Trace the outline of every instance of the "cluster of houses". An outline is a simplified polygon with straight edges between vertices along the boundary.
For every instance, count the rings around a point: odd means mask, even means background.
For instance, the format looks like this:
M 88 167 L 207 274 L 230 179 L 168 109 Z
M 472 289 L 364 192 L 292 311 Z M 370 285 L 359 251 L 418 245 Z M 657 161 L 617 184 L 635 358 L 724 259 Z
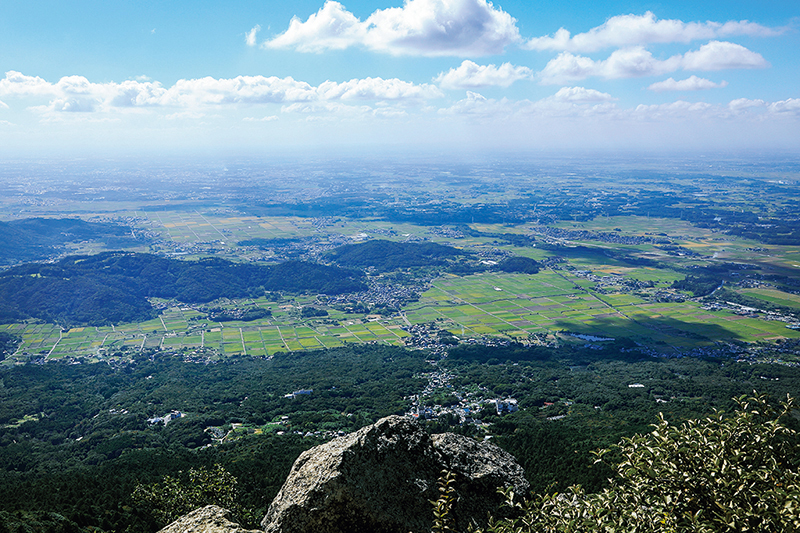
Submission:
M 172 410 L 171 412 L 165 415 L 148 418 L 147 421 L 150 425 L 160 424 L 167 425 L 172 421 L 185 417 L 186 415 L 180 411 L 176 410 Z

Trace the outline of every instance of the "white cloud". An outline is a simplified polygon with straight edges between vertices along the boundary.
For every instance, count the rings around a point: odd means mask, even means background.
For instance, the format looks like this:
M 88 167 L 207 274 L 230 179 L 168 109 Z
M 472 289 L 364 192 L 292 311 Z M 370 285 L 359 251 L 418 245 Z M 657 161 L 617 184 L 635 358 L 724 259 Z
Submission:
M 279 117 L 275 115 L 270 115 L 272 116 L 267 116 L 260 118 L 251 117 L 247 117 L 243 118 L 243 121 L 248 122 L 269 122 L 273 121 L 278 120 Z
M 732 111 L 737 113 L 745 110 L 750 108 L 765 107 L 766 103 L 762 99 L 757 99 L 753 100 L 745 98 L 740 98 L 731 101 L 728 105 L 728 108 Z
M 245 41 L 248 46 L 255 46 L 257 41 L 257 33 L 261 30 L 261 26 L 257 24 L 257 25 L 253 27 L 250 31 L 246 33 L 245 37 Z
M 372 114 L 373 109 L 368 105 L 355 106 L 339 103 L 341 102 L 312 102 L 310 103 L 295 103 L 281 107 L 281 113 L 296 113 L 309 115 L 309 120 L 324 120 L 324 117 L 333 118 L 329 115 L 337 115 L 341 117 L 354 117 L 368 115 Z
M 288 101 L 301 101 L 312 100 L 316 98 L 316 89 L 306 82 L 297 81 L 290 77 L 282 78 L 258 76 L 240 76 L 229 79 L 219 79 L 210 77 L 188 80 L 178 80 L 175 85 L 166 91 L 160 99 L 162 105 L 198 106 L 204 105 L 281 103 Z
M 195 109 L 212 106 L 274 104 L 289 104 L 299 102 L 309 102 L 361 100 L 406 102 L 417 102 L 444 96 L 439 88 L 429 84 L 419 85 L 394 78 L 390 79 L 375 78 L 353 79 L 342 83 L 327 81 L 316 87 L 289 77 L 240 76 L 228 79 L 207 78 L 179 80 L 170 88 L 162 87 L 158 82 L 127 80 L 121 83 L 112 82 L 101 84 L 92 83 L 82 76 L 67 76 L 54 83 L 50 83 L 41 78 L 26 76 L 11 70 L 0 83 L 0 95 L 16 97 L 43 97 L 49 99 L 48 104 L 31 107 L 36 112 L 108 112 L 113 110 L 154 108 L 165 107 Z
M 683 70 L 702 70 L 707 71 L 731 69 L 765 68 L 771 66 L 760 54 L 753 52 L 743 46 L 733 43 L 721 41 L 713 41 L 701 46 L 699 50 L 687 52 L 683 57 L 682 66 Z
M 467 90 L 465 98 L 456 102 L 451 107 L 439 109 L 438 113 L 444 115 L 462 115 L 485 116 L 497 118 L 508 114 L 513 104 L 505 99 L 499 101 L 494 99 L 489 99 L 478 93 Z
M 516 67 L 507 62 L 498 67 L 493 64 L 487 65 L 479 65 L 469 60 L 464 60 L 458 68 L 451 68 L 447 73 L 441 72 L 434 80 L 442 87 L 448 89 L 468 89 L 492 86 L 508 87 L 515 81 L 532 77 L 533 71 L 527 67 L 521 66 Z
M 0 101 L 0 109 L 9 109 L 9 107 L 6 103 L 1 100 Z
M 685 23 L 679 20 L 658 20 L 652 12 L 648 11 L 643 15 L 621 15 L 610 18 L 605 23 L 586 32 L 571 36 L 570 32 L 562 28 L 551 36 L 534 38 L 526 42 L 524 46 L 529 49 L 577 52 L 591 52 L 607 48 L 636 46 L 654 43 L 688 43 L 695 40 L 708 39 L 738 35 L 745 35 L 766 37 L 781 34 L 785 29 L 773 29 L 745 20 L 722 23 L 709 21 L 704 23 L 698 22 Z
M 418 85 L 395 78 L 385 80 L 379 77 L 375 78 L 368 77 L 364 79 L 355 79 L 341 83 L 329 81 L 324 82 L 318 86 L 317 93 L 322 100 L 350 100 L 354 99 L 369 100 L 407 100 L 436 98 L 444 96 L 440 90 L 434 86 L 426 84 Z
M 489 99 L 477 93 L 468 91 L 466 97 L 447 108 L 440 109 L 437 113 L 445 115 L 459 115 L 479 117 L 483 119 L 504 120 L 514 120 L 524 117 L 525 121 L 533 117 L 584 117 L 600 115 L 606 116 L 616 114 L 618 110 L 616 104 L 612 102 L 615 98 L 609 94 L 594 90 L 581 87 L 564 87 L 555 94 L 537 101 L 524 100 L 518 101 L 512 101 L 504 98 L 499 100 Z
M 583 87 L 563 87 L 554 95 L 551 98 L 555 100 L 569 102 L 609 102 L 607 101 L 618 100 L 609 94 L 592 89 L 587 89 Z
M 665 60 L 658 60 L 647 50 L 642 47 L 634 47 L 614 51 L 606 60 L 596 61 L 584 56 L 577 56 L 569 52 L 562 52 L 555 58 L 549 61 L 545 67 L 539 74 L 541 82 L 547 84 L 558 84 L 566 82 L 581 80 L 595 76 L 611 79 L 635 77 L 661 74 L 677 70 L 680 65 L 680 56 L 674 56 Z
M 789 98 L 789 99 L 776 102 L 769 104 L 768 109 L 771 113 L 800 115 L 800 98 Z
M 704 90 L 718 88 L 723 88 L 728 85 L 727 81 L 716 83 L 704 78 L 700 78 L 694 75 L 686 79 L 677 81 L 671 77 L 666 80 L 654 83 L 647 87 L 648 89 L 656 92 L 673 91 L 689 91 Z
M 555 84 L 586 79 L 594 76 L 613 79 L 661 75 L 678 70 L 716 70 L 740 68 L 764 68 L 770 65 L 760 54 L 751 51 L 740 45 L 727 42 L 713 41 L 702 46 L 696 51 L 690 51 L 683 55 L 676 55 L 663 60 L 655 58 L 651 52 L 640 46 L 620 49 L 615 51 L 605 60 L 596 61 L 584 56 L 578 56 L 568 52 L 562 52 L 555 58 L 551 60 L 539 74 L 540 82 L 547 84 Z
M 520 40 L 515 18 L 485 0 L 406 0 L 402 7 L 377 10 L 363 22 L 336 1 L 327 0 L 322 8 L 303 22 L 296 17 L 291 19 L 288 30 L 263 44 L 269 48 L 292 48 L 302 52 L 320 52 L 331 49 L 342 49 L 359 45 L 374 51 L 398 55 L 443 56 L 482 56 L 502 53 L 505 46 Z
M 41 78 L 28 76 L 16 71 L 8 71 L 5 78 L 0 81 L 0 94 L 7 95 L 23 95 L 27 96 L 48 95 L 52 95 L 56 92 L 52 84 Z
M 330 49 L 344 49 L 363 41 L 366 31 L 366 24 L 345 9 L 343 5 L 333 0 L 328 0 L 316 14 L 312 14 L 305 23 L 298 18 L 293 17 L 286 32 L 264 43 L 265 48 L 294 48 L 301 52 L 320 52 Z
M 648 120 L 653 120 L 694 117 L 705 115 L 719 115 L 719 109 L 712 105 L 704 102 L 690 102 L 680 100 L 673 102 L 664 104 L 648 105 L 639 105 L 629 113 L 631 116 L 637 119 Z

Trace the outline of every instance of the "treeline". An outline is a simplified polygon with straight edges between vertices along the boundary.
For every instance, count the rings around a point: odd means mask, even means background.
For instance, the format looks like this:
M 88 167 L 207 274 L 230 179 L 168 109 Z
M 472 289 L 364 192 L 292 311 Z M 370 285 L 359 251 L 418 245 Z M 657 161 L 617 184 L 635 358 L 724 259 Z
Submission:
M 269 291 L 304 292 L 335 294 L 364 290 L 363 274 L 357 271 L 299 261 L 291 261 L 270 266 L 237 263 L 213 258 L 196 261 L 184 261 L 137 253 L 108 252 L 90 256 L 71 256 L 53 264 L 30 264 L 16 267 L 0 273 L 0 322 L 13 322 L 33 318 L 68 325 L 97 325 L 148 320 L 157 314 L 146 298 L 154 297 L 175 299 L 186 303 L 205 303 L 221 297 L 237 298 L 259 296 Z
M 77 219 L 58 219 L 31 218 L 6 222 L 0 221 L 0 240 L 3 244 L 0 248 L 0 264 L 4 265 L 43 259 L 51 256 L 67 243 L 91 240 L 102 240 L 110 247 L 121 247 L 135 243 L 130 228 L 110 223 L 92 223 Z

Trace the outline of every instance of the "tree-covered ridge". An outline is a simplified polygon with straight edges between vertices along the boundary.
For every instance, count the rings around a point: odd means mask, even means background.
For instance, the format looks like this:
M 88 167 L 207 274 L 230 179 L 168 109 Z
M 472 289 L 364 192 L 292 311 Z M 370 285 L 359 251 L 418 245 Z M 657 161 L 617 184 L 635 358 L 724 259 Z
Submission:
M 364 243 L 344 245 L 333 250 L 328 254 L 329 258 L 341 265 L 349 267 L 373 267 L 379 270 L 391 270 L 395 269 L 422 266 L 443 266 L 447 260 L 467 254 L 463 251 L 449 246 L 429 242 L 413 243 L 407 243 L 384 240 L 371 240 Z
M 31 318 L 71 325 L 95 325 L 146 320 L 157 315 L 147 299 L 152 297 L 167 298 L 189 303 L 205 303 L 221 297 L 237 298 L 260 295 L 265 291 L 312 292 L 334 294 L 362 290 L 364 286 L 361 272 L 300 261 L 292 261 L 270 266 L 237 263 L 213 258 L 196 261 L 184 261 L 138 253 L 107 252 L 91 256 L 71 256 L 53 264 L 30 264 L 12 268 L 0 274 L 0 322 L 19 321 Z
M 110 223 L 88 222 L 78 219 L 68 218 L 60 219 L 30 218 L 5 222 L 0 221 L 0 240 L 3 244 L 0 248 L 0 264 L 5 264 L 42 259 L 52 255 L 56 248 L 66 243 L 101 239 L 119 246 L 123 240 L 130 240 L 130 228 Z

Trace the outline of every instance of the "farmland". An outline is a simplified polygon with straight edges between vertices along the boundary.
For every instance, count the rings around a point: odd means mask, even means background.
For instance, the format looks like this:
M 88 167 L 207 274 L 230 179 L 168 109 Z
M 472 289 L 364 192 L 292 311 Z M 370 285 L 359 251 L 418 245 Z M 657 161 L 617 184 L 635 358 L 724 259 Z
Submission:
M 330 264 L 332 249 L 377 239 L 406 243 L 436 243 L 456 248 L 465 254 L 456 266 L 417 266 L 380 272 L 365 266 L 369 291 L 335 296 L 274 291 L 245 298 L 224 298 L 203 305 L 151 297 L 150 302 L 161 315 L 144 323 L 56 324 L 32 320 L 1 324 L 0 329 L 22 338 L 12 360 L 43 357 L 103 359 L 153 348 L 177 350 L 213 358 L 239 354 L 264 358 L 282 352 L 338 347 L 350 343 L 409 344 L 414 325 L 429 325 L 464 342 L 512 341 L 527 344 L 584 342 L 574 334 L 606 338 L 626 338 L 657 353 L 684 353 L 727 345 L 758 346 L 800 337 L 800 296 L 796 295 L 800 273 L 800 244 L 777 244 L 768 227 L 783 225 L 752 222 L 741 213 L 756 212 L 762 221 L 780 220 L 793 210 L 792 171 L 776 183 L 774 170 L 763 169 L 764 179 L 732 174 L 725 180 L 690 169 L 666 181 L 646 173 L 633 180 L 624 172 L 602 181 L 604 189 L 596 191 L 597 177 L 581 177 L 554 163 L 541 177 L 515 167 L 505 170 L 516 177 L 501 183 L 493 177 L 497 170 L 476 170 L 464 176 L 438 172 L 434 166 L 414 175 L 407 167 L 403 181 L 388 171 L 339 178 L 316 169 L 307 176 L 248 179 L 245 165 L 235 178 L 189 173 L 181 185 L 146 180 L 125 182 L 135 193 L 88 200 L 80 187 L 53 195 L 44 184 L 39 192 L 5 196 L 0 206 L 1 218 L 75 216 L 87 221 L 123 224 L 133 237 L 124 249 L 191 261 L 210 257 L 260 264 L 297 260 Z M 705 272 L 707 283 L 725 284 L 726 294 L 744 298 L 747 305 L 675 288 L 673 284 Z M 541 263 L 538 273 L 499 272 L 492 266 L 508 257 L 525 257 Z M 92 239 L 66 243 L 57 255 L 92 254 L 114 248 Z M 242 309 L 264 309 L 258 319 L 214 321 L 214 312 L 241 317 Z M 764 190 L 774 197 L 765 203 Z

